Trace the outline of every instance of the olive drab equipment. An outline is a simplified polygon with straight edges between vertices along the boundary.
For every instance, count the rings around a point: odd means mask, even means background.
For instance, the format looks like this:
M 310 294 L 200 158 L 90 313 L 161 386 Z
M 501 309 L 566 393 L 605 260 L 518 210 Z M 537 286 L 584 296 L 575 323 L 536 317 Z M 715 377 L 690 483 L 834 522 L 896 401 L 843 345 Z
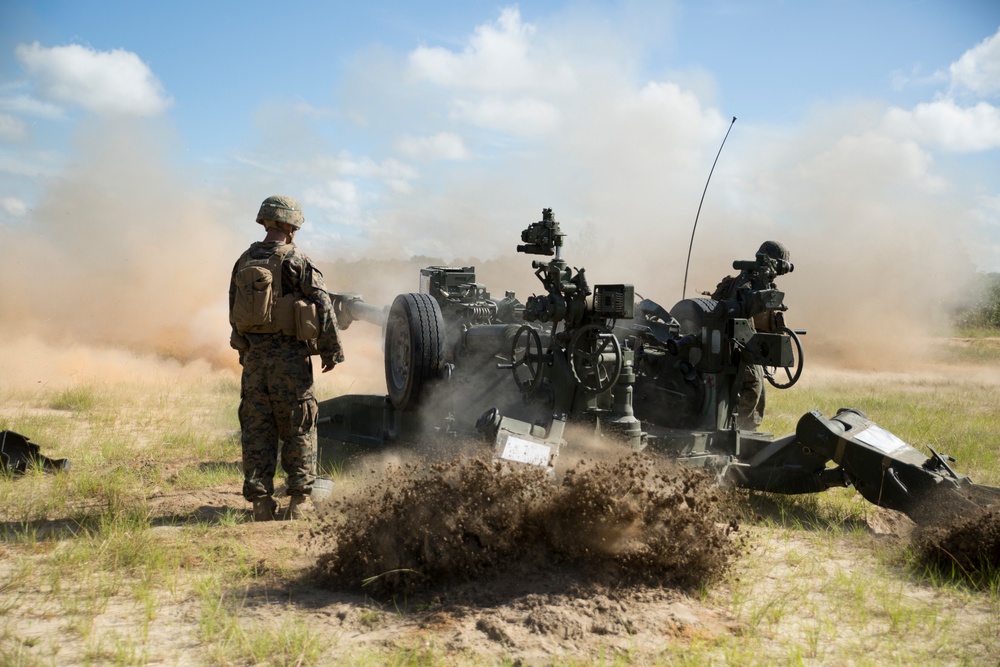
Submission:
M 771 493 L 802 494 L 851 485 L 869 502 L 906 513 L 917 523 L 950 518 L 1000 502 L 1000 488 L 978 485 L 953 469 L 951 458 L 928 447 L 929 457 L 854 409 L 843 409 L 829 419 L 816 409 L 801 416 L 794 433 L 779 437 L 739 426 L 751 402 L 744 399 L 746 374 L 751 368 L 776 389 L 792 388 L 803 372 L 802 331 L 780 325 L 765 331 L 755 323 L 759 314 L 785 312 L 784 294 L 773 281 L 793 270 L 787 248 L 772 240 L 762 245 L 755 258 L 731 263 L 741 277 L 723 299 L 684 298 L 669 309 L 639 295 L 632 284 L 590 281 L 590 272 L 572 267 L 563 256 L 565 235 L 550 209 L 543 209 L 542 219 L 524 229 L 516 252 L 547 257 L 530 264 L 544 289 L 521 303 L 511 291 L 495 296 L 477 279 L 474 266 L 421 268 L 419 293 L 399 294 L 388 308 L 366 303 L 358 294 L 331 294 L 340 329 L 358 320 L 371 324 L 384 349 L 385 394 L 344 394 L 319 403 L 318 433 L 320 457 L 335 463 L 357 454 L 359 446 L 374 449 L 447 442 L 448 436 L 461 448 L 478 437 L 502 465 L 535 465 L 554 472 L 554 461 L 573 432 L 618 441 L 623 446 L 652 451 L 705 470 L 724 483 Z
M 275 334 L 280 333 L 306 341 L 318 339 L 320 326 L 315 304 L 304 299 L 304 295 L 298 292 L 283 294 L 281 268 L 284 261 L 294 250 L 294 244 L 285 244 L 278 247 L 269 258 L 253 259 L 249 250 L 243 254 L 238 262 L 234 277 L 235 297 L 230 319 L 239 333 Z
M 770 240 L 764 242 L 758 250 L 758 254 L 764 254 L 776 260 L 781 260 L 785 262 L 790 262 L 790 254 L 785 245 L 776 241 Z

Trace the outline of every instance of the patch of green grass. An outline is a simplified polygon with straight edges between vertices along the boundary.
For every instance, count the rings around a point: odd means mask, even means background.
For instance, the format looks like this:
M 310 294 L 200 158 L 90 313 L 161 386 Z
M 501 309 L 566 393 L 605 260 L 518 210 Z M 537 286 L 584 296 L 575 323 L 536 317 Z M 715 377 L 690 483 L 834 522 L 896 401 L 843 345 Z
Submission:
M 148 647 L 145 640 L 128 637 L 123 637 L 117 633 L 111 632 L 89 642 L 85 651 L 84 660 L 85 664 L 106 664 L 124 667 L 140 667 L 149 663 Z
M 50 400 L 49 407 L 58 410 L 65 410 L 75 412 L 90 412 L 98 403 L 98 392 L 96 388 L 91 386 L 82 386 L 65 389 L 60 392 Z
M 164 452 L 169 452 L 185 459 L 191 459 L 197 461 L 230 461 L 241 457 L 240 441 L 238 435 L 220 435 L 202 430 L 187 430 L 167 433 L 162 438 L 160 446 Z
M 975 664 L 999 644 L 983 627 L 969 627 L 942 609 L 962 609 L 975 600 L 966 593 L 945 588 L 929 596 L 912 587 L 894 560 L 869 551 L 867 544 L 845 540 L 834 533 L 765 528 L 766 546 L 743 560 L 722 586 L 710 592 L 710 599 L 729 607 L 744 629 L 739 635 L 740 651 L 749 650 L 733 664 L 939 664 L 941 655 L 960 664 Z M 707 657 L 704 664 L 717 663 L 719 653 L 730 654 L 730 636 Z M 970 643 L 971 636 L 979 637 L 981 641 Z
M 0 635 L 0 664 L 13 667 L 49 667 L 57 663 L 53 660 L 47 660 L 40 656 L 34 654 L 32 650 L 35 644 L 33 639 L 15 636 Z
M 954 330 L 953 335 L 959 338 L 1000 338 L 1000 328 L 989 326 L 959 326 Z

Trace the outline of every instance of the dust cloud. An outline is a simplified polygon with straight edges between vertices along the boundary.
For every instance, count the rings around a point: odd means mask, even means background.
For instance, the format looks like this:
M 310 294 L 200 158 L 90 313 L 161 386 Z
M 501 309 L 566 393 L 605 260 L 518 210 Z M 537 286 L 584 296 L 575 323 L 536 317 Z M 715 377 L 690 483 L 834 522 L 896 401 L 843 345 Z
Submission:
M 973 271 L 961 246 L 960 212 L 943 197 L 936 197 L 928 166 L 899 146 L 880 146 L 878 141 L 788 138 L 765 147 L 760 131 L 750 130 L 743 146 L 738 135 L 731 140 L 727 162 L 715 174 L 696 237 L 686 297 L 712 290 L 736 259 L 751 259 L 761 241 L 772 238 L 788 244 L 797 270 L 777 280 L 786 295 L 788 326 L 809 331 L 804 341 L 808 359 L 831 365 L 864 370 L 918 370 L 927 360 L 931 338 L 948 335 L 948 317 Z M 321 232 L 301 239 L 335 291 L 361 292 L 370 303 L 387 306 L 398 293 L 417 291 L 419 268 L 432 264 L 476 265 L 479 279 L 497 297 L 514 290 L 522 301 L 541 290 L 528 257 L 515 252 L 521 231 L 551 205 L 567 236 L 564 255 L 571 267 L 586 267 L 589 283 L 633 283 L 638 293 L 671 308 L 681 297 L 687 249 L 697 201 L 724 123 L 713 110 L 697 108 L 693 138 L 673 127 L 670 118 L 603 117 L 612 111 L 602 107 L 590 117 L 568 119 L 548 141 L 549 149 L 524 162 L 521 154 L 497 158 L 491 169 L 446 174 L 442 191 L 418 190 L 388 197 L 362 243 L 324 244 Z M 227 345 L 226 288 L 234 257 L 256 236 L 227 201 L 246 198 L 242 192 L 203 193 L 172 165 L 169 130 L 153 130 L 139 122 L 94 123 L 79 132 L 75 156 L 23 222 L 7 229 L 13 241 L 0 246 L 0 276 L 6 287 L 0 327 L 9 357 L 20 357 L 16 341 L 27 340 L 26 348 L 50 356 L 72 346 L 126 351 L 183 364 L 204 361 L 214 368 L 238 371 L 236 357 Z M 347 362 L 336 371 L 350 385 L 369 392 L 382 383 L 380 333 L 364 322 L 345 334 Z M 912 183 L 923 179 L 931 194 L 912 196 Z M 595 134 L 593 125 L 605 121 L 609 131 Z M 321 209 L 309 219 L 323 226 Z
M 57 365 L 67 374 L 94 372 L 92 360 L 118 358 L 108 373 L 143 373 L 161 357 L 167 366 L 201 361 L 215 367 L 232 367 L 236 361 L 227 351 L 228 333 L 225 293 L 235 243 L 226 226 L 217 221 L 209 205 L 170 167 L 166 136 L 150 131 L 149 127 L 120 120 L 115 126 L 98 124 L 79 134 L 76 155 L 25 221 L 14 230 L 14 242 L 0 245 L 0 276 L 5 286 L 0 330 L 5 340 L 4 381 L 17 382 L 11 371 L 29 354 L 38 366 Z M 135 355 L 134 363 L 124 358 L 122 350 Z M 28 368 L 26 380 L 36 373 Z

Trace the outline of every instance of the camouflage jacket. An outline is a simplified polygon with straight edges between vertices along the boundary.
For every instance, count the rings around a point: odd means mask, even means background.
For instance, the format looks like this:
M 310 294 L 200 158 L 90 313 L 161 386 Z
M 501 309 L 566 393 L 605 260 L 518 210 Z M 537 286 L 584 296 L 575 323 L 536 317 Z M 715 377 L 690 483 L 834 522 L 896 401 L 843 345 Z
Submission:
M 298 292 L 306 299 L 315 304 L 320 321 L 320 333 L 316 344 L 318 352 L 324 364 L 330 361 L 343 361 L 343 353 L 333 312 L 332 303 L 321 272 L 307 256 L 294 247 L 286 257 L 281 268 L 282 293 L 287 294 Z M 247 349 L 264 336 L 281 336 L 285 334 L 240 334 L 233 325 L 231 339 L 231 345 L 234 349 L 243 350 Z M 254 242 L 248 251 L 251 259 L 267 259 L 283 244 L 276 242 Z M 229 307 L 231 312 L 235 301 L 236 287 L 233 279 L 239 266 L 239 260 L 233 268 L 229 291 Z M 309 356 L 308 344 L 302 341 L 305 356 Z

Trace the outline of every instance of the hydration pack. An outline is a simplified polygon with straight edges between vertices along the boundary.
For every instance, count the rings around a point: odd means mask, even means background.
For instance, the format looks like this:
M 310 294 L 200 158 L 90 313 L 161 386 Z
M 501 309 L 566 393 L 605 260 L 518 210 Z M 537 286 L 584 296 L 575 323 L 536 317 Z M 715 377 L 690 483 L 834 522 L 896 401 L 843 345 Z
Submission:
M 272 255 L 265 259 L 252 259 L 248 250 L 240 259 L 233 279 L 235 290 L 235 298 L 231 312 L 230 319 L 240 333 L 284 333 L 288 335 L 296 335 L 295 319 L 293 313 L 296 296 L 292 294 L 286 295 L 282 293 L 281 268 L 284 261 L 294 248 L 290 243 L 276 249 Z

